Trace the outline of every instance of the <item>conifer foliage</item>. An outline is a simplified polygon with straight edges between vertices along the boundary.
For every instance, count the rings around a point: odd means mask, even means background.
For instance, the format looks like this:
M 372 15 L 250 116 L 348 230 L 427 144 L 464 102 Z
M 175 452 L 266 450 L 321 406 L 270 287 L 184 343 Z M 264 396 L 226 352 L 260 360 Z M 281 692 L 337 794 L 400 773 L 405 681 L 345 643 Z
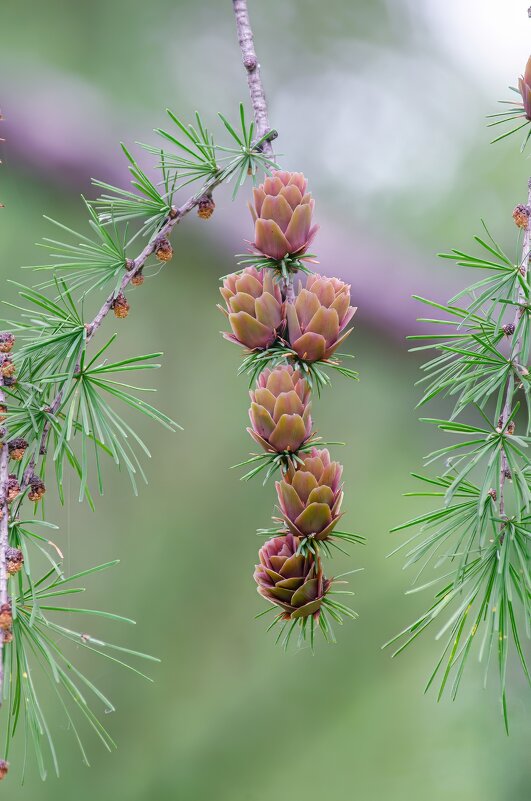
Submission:
M 502 713 L 508 728 L 507 689 L 510 682 L 510 655 L 514 656 L 527 682 L 531 683 L 527 653 L 531 636 L 531 590 L 530 567 L 531 525 L 531 461 L 529 455 L 531 424 L 531 406 L 529 370 L 530 326 L 531 180 L 527 200 L 514 208 L 515 246 L 507 254 L 484 224 L 471 252 L 456 249 L 440 255 L 475 277 L 472 284 L 444 304 L 418 297 L 430 314 L 421 320 L 434 326 L 434 332 L 410 337 L 421 343 L 412 350 L 433 353 L 422 369 L 420 407 L 441 396 L 453 403 L 448 419 L 423 418 L 451 438 L 449 443 L 427 455 L 426 464 L 441 464 L 440 474 L 413 475 L 422 486 L 407 495 L 435 499 L 439 504 L 394 529 L 415 532 L 400 548 L 407 550 L 406 567 L 415 567 L 416 579 L 412 592 L 430 590 L 436 594 L 427 611 L 393 639 L 399 653 L 427 629 L 435 629 L 443 651 L 426 687 L 439 683 L 439 699 L 447 688 L 454 699 L 471 655 L 476 653 L 484 667 L 485 684 L 492 662 L 498 667 Z M 531 58 L 519 83 L 520 100 L 494 124 L 525 119 L 495 142 L 530 125 Z M 522 150 L 530 138 L 525 136 Z

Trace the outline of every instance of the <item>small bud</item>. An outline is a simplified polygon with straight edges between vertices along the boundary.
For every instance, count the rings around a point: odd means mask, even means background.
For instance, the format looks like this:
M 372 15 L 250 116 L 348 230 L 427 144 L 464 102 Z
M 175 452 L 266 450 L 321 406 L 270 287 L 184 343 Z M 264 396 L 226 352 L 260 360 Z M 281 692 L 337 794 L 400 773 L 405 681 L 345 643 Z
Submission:
M 15 366 L 12 360 L 9 356 L 5 356 L 3 360 L 0 370 L 1 373 L 4 378 L 12 378 L 15 372 Z
M 21 490 L 19 482 L 17 476 L 11 473 L 8 478 L 7 489 L 7 502 L 12 503 L 16 498 L 20 494 Z
M 28 495 L 29 500 L 33 502 L 37 502 L 42 499 L 46 491 L 45 485 L 41 478 L 35 475 L 34 474 L 30 480 L 30 491 Z
M 28 442 L 22 438 L 16 438 L 9 441 L 8 446 L 9 456 L 15 461 L 21 461 L 28 446 Z
M 7 429 L 4 427 L 0 427 L 0 441 L 2 441 L 5 437 L 7 434 Z
M 496 501 L 497 499 L 497 492 L 495 488 L 490 488 L 487 494 L 487 495 L 491 497 L 493 501 Z
M 507 337 L 511 336 L 514 334 L 515 330 L 515 325 L 512 323 L 508 323 L 502 326 L 502 330 Z
M 515 425 L 514 421 L 510 421 L 508 425 L 506 430 L 507 434 L 512 435 L 514 434 L 515 430 Z
M 125 262 L 125 269 L 129 272 L 133 269 L 135 265 L 135 261 L 131 259 L 127 258 Z
M 504 471 L 504 477 L 509 480 L 512 480 L 512 473 L 510 469 L 508 468 L 507 467 Z
M 11 604 L 12 603 L 8 602 L 0 605 L 0 630 L 5 631 L 11 628 L 12 624 L 12 609 Z
M 518 204 L 514 209 L 512 215 L 515 223 L 517 227 L 523 229 L 527 228 L 528 223 L 529 219 L 530 213 L 529 207 L 523 204 Z
M 12 642 L 13 638 L 12 630 L 8 629 L 10 630 L 6 630 L 3 634 L 3 640 L 4 644 L 6 644 Z
M 214 211 L 215 207 L 215 203 L 211 195 L 206 194 L 202 197 L 199 202 L 197 211 L 198 215 L 201 219 L 209 219 L 212 215 Z
M 7 407 L 4 403 L 0 403 L 0 423 L 4 422 L 7 418 Z
M 15 342 L 15 338 L 13 334 L 9 332 L 0 332 L 0 352 L 5 354 L 10 353 L 12 349 Z
M 157 244 L 155 252 L 156 257 L 161 261 L 166 262 L 172 259 L 173 253 L 173 249 L 170 242 L 167 238 L 162 238 Z
M 9 547 L 6 551 L 6 565 L 7 571 L 10 575 L 14 575 L 20 571 L 23 565 L 24 561 L 23 555 L 21 550 L 14 548 Z
M 250 72 L 254 71 L 257 68 L 258 64 L 256 55 L 252 55 L 246 54 L 243 59 L 243 63 L 246 70 Z
M 144 277 L 142 269 L 141 269 L 132 277 L 131 282 L 132 286 L 136 287 L 141 286 L 144 282 Z
M 0 780 L 4 779 L 8 772 L 9 768 L 9 763 L 5 760 L 0 760 Z M 4 636 L 4 642 L 6 641 L 5 634 Z
M 119 293 L 115 299 L 112 304 L 112 308 L 114 312 L 115 318 L 122 319 L 127 317 L 129 313 L 130 307 L 126 297 L 123 293 Z
M 10 387 L 16 384 L 16 378 L 12 376 L 8 376 L 10 377 L 4 377 L 3 383 L 4 387 Z

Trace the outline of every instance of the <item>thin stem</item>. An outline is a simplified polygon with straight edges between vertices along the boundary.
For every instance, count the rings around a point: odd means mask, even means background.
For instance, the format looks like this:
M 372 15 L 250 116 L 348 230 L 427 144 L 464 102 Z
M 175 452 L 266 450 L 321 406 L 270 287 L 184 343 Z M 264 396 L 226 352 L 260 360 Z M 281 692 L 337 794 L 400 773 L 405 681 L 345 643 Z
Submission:
M 276 138 L 277 133 L 271 129 L 269 123 L 267 102 L 261 77 L 260 68 L 254 45 L 254 38 L 250 22 L 247 5 L 247 0 L 233 0 L 233 5 L 239 42 L 243 64 L 246 70 L 251 101 L 256 127 L 257 138 L 260 139 L 269 133 L 271 137 L 264 140 L 262 148 L 264 152 L 272 153 L 271 139 Z M 285 300 L 291 304 L 295 298 L 293 284 L 293 277 L 290 273 L 283 281 L 283 289 Z
M 531 178 L 528 182 L 528 200 L 527 204 L 529 213 L 526 227 L 524 231 L 522 247 L 522 257 L 520 267 L 520 271 L 524 280 L 527 280 L 531 250 Z M 497 426 L 503 429 L 506 425 L 511 415 L 513 406 L 513 398 L 515 390 L 515 377 L 512 370 L 507 381 L 504 406 Z M 505 514 L 505 483 L 510 474 L 505 451 L 502 449 L 499 480 L 499 511 L 502 518 Z M 517 298 L 519 306 L 516 310 L 514 320 L 515 330 L 523 311 L 522 306 L 528 302 L 523 288 L 519 283 Z M 521 340 L 522 335 L 518 334 L 513 344 L 512 353 L 512 361 L 516 364 L 520 352 Z M 504 524 L 502 522 L 502 531 Z
M 295 299 L 294 284 L 293 274 L 290 272 L 284 280 L 284 291 L 285 299 L 287 303 L 293 303 Z
M 256 127 L 257 138 L 260 139 L 271 131 L 268 118 L 268 107 L 260 73 L 260 67 L 254 45 L 254 39 L 249 17 L 246 0 L 233 0 L 233 5 L 239 42 L 243 64 L 246 70 L 249 89 Z M 272 148 L 270 140 L 266 139 L 263 144 L 263 152 L 272 153 Z

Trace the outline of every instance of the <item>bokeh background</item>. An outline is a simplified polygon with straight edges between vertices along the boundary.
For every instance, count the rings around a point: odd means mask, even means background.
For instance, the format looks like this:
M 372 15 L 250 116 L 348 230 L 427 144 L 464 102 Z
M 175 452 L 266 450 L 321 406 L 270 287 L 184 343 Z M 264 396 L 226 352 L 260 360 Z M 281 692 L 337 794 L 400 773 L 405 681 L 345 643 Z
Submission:
M 352 579 L 360 620 L 342 627 L 337 645 L 284 654 L 252 617 L 263 608 L 251 578 L 259 542 L 254 529 L 269 524 L 274 487 L 242 482 L 229 467 L 248 453 L 246 381 L 235 376 L 240 354 L 219 337 L 218 277 L 230 271 L 251 228 L 243 197 L 233 204 L 227 191 L 218 192 L 216 213 L 208 225 L 192 216 L 174 234 L 175 258 L 159 276 L 131 295 L 132 312 L 127 322 L 107 321 L 104 332 L 120 331 L 118 354 L 164 351 L 163 369 L 149 376 L 158 391 L 157 404 L 185 427 L 174 436 L 140 419 L 135 423 L 150 444 L 149 485 L 133 498 L 126 478 L 107 468 L 106 492 L 94 514 L 77 503 L 75 485 L 64 509 L 50 499 L 47 515 L 63 526 L 59 537 L 69 571 L 119 556 L 121 564 L 110 574 L 92 577 L 84 603 L 135 617 L 136 628 L 105 625 L 90 631 L 162 657 L 152 685 L 81 653 L 75 655 L 114 700 L 118 711 L 104 719 L 120 747 L 109 755 L 88 735 L 92 769 L 82 767 L 73 737 L 50 697 L 49 711 L 61 757 L 61 776 L 41 784 L 32 767 L 22 788 L 17 778 L 24 742 L 12 754 L 13 772 L 5 786 L 11 799 L 71 799 L 265 801 L 270 798 L 349 799 L 528 801 L 530 783 L 528 695 L 516 666 L 510 672 L 511 737 L 504 735 L 494 675 L 486 691 L 473 660 L 459 699 L 439 703 L 422 689 L 439 650 L 431 635 L 393 662 L 380 645 L 413 617 L 429 599 L 404 595 L 412 576 L 402 571 L 400 557 L 385 558 L 400 540 L 387 530 L 421 508 L 400 494 L 413 487 L 409 475 L 439 438 L 416 420 L 418 360 L 407 352 L 404 336 L 416 329 L 413 292 L 444 300 L 469 277 L 434 256 L 439 251 L 470 244 L 483 216 L 504 245 L 513 248 L 512 207 L 524 199 L 529 166 L 514 140 L 491 147 L 484 120 L 520 73 L 528 56 L 531 27 L 522 0 L 327 0 L 254 0 L 250 11 L 283 165 L 309 175 L 322 228 L 315 245 L 325 271 L 350 281 L 359 311 L 350 344 L 362 379 L 358 386 L 339 378 L 316 405 L 315 417 L 325 438 L 349 443 L 336 454 L 345 463 L 347 528 L 364 534 L 368 543 L 335 562 L 336 571 L 364 567 Z M 18 269 L 43 260 L 34 243 L 51 232 L 43 213 L 82 230 L 85 223 L 79 192 L 91 196 L 90 177 L 128 181 L 117 142 L 154 141 L 153 128 L 163 124 L 167 105 L 187 120 L 197 107 L 214 127 L 217 110 L 234 119 L 247 91 L 228 0 L 93 0 L 89 2 L 3 3 L 0 28 L 0 58 L 3 152 L 0 173 L 0 270 L 2 298 L 16 297 L 6 279 L 30 279 Z

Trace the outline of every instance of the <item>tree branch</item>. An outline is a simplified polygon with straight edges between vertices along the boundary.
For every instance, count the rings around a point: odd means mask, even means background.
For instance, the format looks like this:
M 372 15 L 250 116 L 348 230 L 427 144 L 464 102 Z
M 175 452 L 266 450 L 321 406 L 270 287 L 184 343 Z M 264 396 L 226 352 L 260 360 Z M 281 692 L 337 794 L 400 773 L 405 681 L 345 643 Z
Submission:
M 124 273 L 120 286 L 109 295 L 91 322 L 86 324 L 86 345 L 90 341 L 105 319 L 112 308 L 115 300 L 122 293 L 132 280 L 143 268 L 147 260 L 156 250 L 161 241 L 167 238 L 178 223 L 191 211 L 197 207 L 206 193 L 210 194 L 221 182 L 222 178 L 213 180 L 179 207 L 173 207 L 162 227 L 154 234 L 139 255 L 128 263 L 128 269 L 124 268 Z M 39 454 L 44 455 L 47 451 L 47 444 L 51 427 L 50 423 L 45 423 L 39 447 Z M 62 391 L 59 390 L 48 410 L 53 416 L 60 409 L 62 400 Z
M 527 277 L 531 252 L 531 177 L 528 182 L 528 194 L 527 209 L 528 213 L 527 224 L 524 230 L 522 249 L 522 257 L 520 265 L 520 271 L 525 281 Z M 498 424 L 498 428 L 504 429 L 511 415 L 513 408 L 513 399 L 515 388 L 515 375 L 513 369 L 507 381 L 504 406 Z M 501 456 L 499 483 L 499 511 L 502 518 L 505 513 L 505 482 L 511 476 L 504 449 Z M 519 285 L 517 300 L 520 307 L 516 309 L 513 325 L 516 330 L 521 315 L 525 312 L 522 307 L 528 302 L 523 287 Z M 513 344 L 512 351 L 512 359 L 515 369 L 517 366 L 517 361 L 520 353 L 521 335 L 518 334 Z
M 247 72 L 248 82 L 256 127 L 256 140 L 265 138 L 261 145 L 262 151 L 272 153 L 271 140 L 277 136 L 277 132 L 269 128 L 267 105 L 254 45 L 253 35 L 249 19 L 246 0 L 233 0 L 233 4 L 243 62 Z M 129 269 L 125 270 L 120 287 L 109 295 L 91 322 L 86 325 L 86 343 L 88 344 L 111 310 L 116 299 L 126 288 L 134 277 L 142 270 L 147 260 L 156 250 L 159 243 L 170 235 L 174 227 L 191 211 L 198 205 L 205 193 L 210 193 L 221 183 L 221 179 L 215 179 L 205 186 L 197 193 L 193 195 L 180 207 L 173 207 L 167 219 L 158 232 L 154 234 L 139 255 L 128 264 Z M 45 454 L 51 426 L 47 423 L 44 427 L 39 449 L 40 456 Z M 59 410 L 63 396 L 59 391 L 50 407 L 50 413 L 54 414 Z
M 8 602 L 8 595 L 7 586 L 8 582 L 7 563 L 7 550 L 9 543 L 9 530 L 8 526 L 9 512 L 7 499 L 8 493 L 9 470 L 8 465 L 8 447 L 6 438 L 2 436 L 2 441 L 0 445 L 0 556 L 0 606 Z M 3 650 L 5 631 L 0 628 L 0 706 L 3 700 L 4 677 L 3 662 Z M 0 403 L 5 404 L 5 394 L 3 390 L 3 378 L 0 374 Z
M 267 103 L 260 73 L 260 67 L 255 50 L 253 34 L 249 18 L 246 0 L 233 0 L 233 6 L 236 22 L 239 44 L 242 56 L 242 61 L 247 73 L 247 78 L 256 127 L 257 138 L 260 139 L 269 133 L 269 137 L 263 142 L 263 152 L 272 153 L 271 139 L 276 138 L 277 132 L 271 129 L 269 124 Z

